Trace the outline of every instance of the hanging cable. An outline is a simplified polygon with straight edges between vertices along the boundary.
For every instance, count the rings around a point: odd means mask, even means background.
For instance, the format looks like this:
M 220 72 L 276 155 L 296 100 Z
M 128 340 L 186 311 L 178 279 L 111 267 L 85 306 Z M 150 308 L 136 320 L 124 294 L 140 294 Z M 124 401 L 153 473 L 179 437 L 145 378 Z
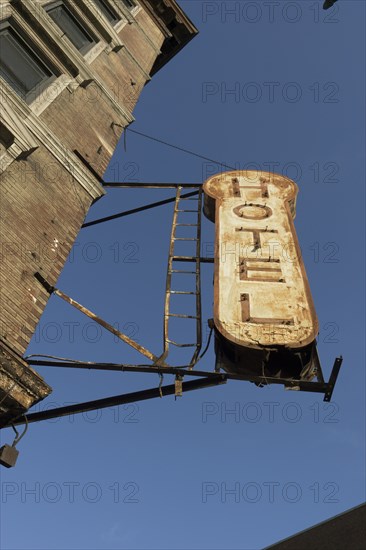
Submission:
M 27 360 L 34 357 L 48 358 L 57 360 L 62 361 L 66 361 L 66 362 L 78 364 L 78 363 L 83 364 L 88 364 L 92 365 L 97 363 L 89 361 L 83 361 L 72 359 L 56 356 L 52 355 L 40 354 L 31 354 L 23 357 L 26 362 Z
M 129 129 L 131 128 L 126 128 L 125 133 L 128 131 L 136 134 L 156 142 L 172 148 L 201 159 L 209 161 L 217 164 L 231 170 L 236 170 L 236 168 L 230 166 L 224 163 L 218 161 L 199 154 L 189 150 L 169 143 L 162 140 L 135 130 Z
M 198 358 L 196 364 L 202 359 L 208 350 L 210 345 L 211 340 L 214 327 L 212 326 L 210 330 L 209 337 L 208 335 L 208 340 L 205 348 L 201 355 Z
M 28 420 L 26 415 L 24 414 L 19 417 L 17 417 L 17 419 L 21 417 L 22 416 L 24 416 L 25 422 L 25 427 L 21 436 L 13 424 L 11 424 L 11 426 L 14 431 L 16 435 L 12 444 L 12 447 L 15 447 L 24 436 L 26 433 L 28 429 Z
M 211 327 L 209 335 L 207 344 L 204 350 L 200 356 L 199 357 L 199 361 L 204 356 L 207 351 L 209 347 L 213 331 L 213 327 Z
M 126 128 L 123 135 L 124 139 L 124 151 L 127 152 L 127 131 L 126 133 L 127 128 Z

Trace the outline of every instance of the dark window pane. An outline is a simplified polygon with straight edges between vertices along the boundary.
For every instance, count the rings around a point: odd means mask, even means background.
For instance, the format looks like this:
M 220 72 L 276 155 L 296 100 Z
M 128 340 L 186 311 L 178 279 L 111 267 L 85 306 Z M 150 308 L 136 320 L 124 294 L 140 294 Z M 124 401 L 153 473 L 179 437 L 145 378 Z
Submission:
M 52 72 L 48 69 L 17 33 L 12 28 L 8 27 L 0 31 L 0 74 L 15 90 L 18 94 L 25 98 L 29 92 L 33 90 L 43 82 L 52 76 Z
M 14 137 L 12 133 L 4 125 L 0 123 L 0 149 L 2 145 L 5 149 L 7 149 L 12 145 L 14 141 Z
M 115 24 L 120 20 L 119 16 L 112 9 L 104 0 L 94 0 L 96 5 L 96 6 L 100 11 L 107 19 L 110 23 Z
M 126 7 L 130 10 L 134 8 L 135 6 L 136 8 L 136 2 L 133 0 L 122 0 Z
M 63 3 L 59 3 L 55 5 L 53 4 L 45 7 L 48 14 L 61 29 L 73 44 L 80 52 L 85 53 L 95 42 L 94 40 L 82 25 Z

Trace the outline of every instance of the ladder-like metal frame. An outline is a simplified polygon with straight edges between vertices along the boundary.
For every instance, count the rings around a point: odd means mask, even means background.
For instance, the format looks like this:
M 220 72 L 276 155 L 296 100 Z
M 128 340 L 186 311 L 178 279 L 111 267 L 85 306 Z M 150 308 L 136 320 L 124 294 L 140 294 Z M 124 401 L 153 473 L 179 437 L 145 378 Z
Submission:
M 201 238 L 202 196 L 202 187 L 197 185 L 197 197 L 181 197 L 182 186 L 177 186 L 173 216 L 169 252 L 166 283 L 166 290 L 164 316 L 164 351 L 161 359 L 165 360 L 169 353 L 169 349 L 171 345 L 181 348 L 194 347 L 195 349 L 188 366 L 191 370 L 197 362 L 202 345 L 202 324 L 201 301 L 201 277 L 200 260 Z M 172 318 L 177 318 L 193 320 L 196 322 L 196 343 L 181 343 L 171 340 L 169 333 L 169 326 Z M 175 254 L 175 242 L 184 242 L 192 241 L 196 241 L 196 253 L 194 258 L 195 266 L 195 270 L 191 271 L 176 269 L 174 267 L 174 262 L 180 261 L 184 261 L 185 257 L 181 256 Z M 196 315 L 191 315 L 183 313 L 171 313 L 171 296 L 175 294 L 178 295 L 195 295 Z M 195 286 L 193 291 L 188 291 L 172 290 L 172 281 L 175 274 L 183 274 L 195 277 Z M 195 237 L 177 237 L 176 232 L 178 227 L 196 227 Z M 179 213 L 188 212 L 197 214 L 196 223 L 179 223 Z M 196 209 L 186 209 L 180 208 L 182 201 L 194 201 L 198 204 Z

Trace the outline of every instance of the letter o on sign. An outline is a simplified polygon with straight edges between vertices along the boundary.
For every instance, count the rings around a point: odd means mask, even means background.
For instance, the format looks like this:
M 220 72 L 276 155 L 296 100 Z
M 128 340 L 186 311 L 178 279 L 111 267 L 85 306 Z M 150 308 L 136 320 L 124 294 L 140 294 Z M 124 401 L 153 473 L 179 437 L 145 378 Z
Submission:
M 233 211 L 238 217 L 247 219 L 252 220 L 260 220 L 268 218 L 272 215 L 272 210 L 267 206 L 262 205 L 258 204 L 244 204 L 238 206 L 233 209 Z

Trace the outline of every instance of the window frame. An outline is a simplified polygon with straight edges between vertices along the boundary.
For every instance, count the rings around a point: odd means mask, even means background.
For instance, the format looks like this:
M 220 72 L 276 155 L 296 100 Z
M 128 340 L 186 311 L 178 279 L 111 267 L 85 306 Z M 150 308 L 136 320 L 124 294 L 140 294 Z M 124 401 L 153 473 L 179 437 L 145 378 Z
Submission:
M 119 24 L 114 28 L 118 34 L 126 24 L 130 24 L 136 21 L 136 16 L 140 11 L 142 9 L 141 6 L 137 0 L 133 0 L 135 5 L 133 8 L 128 8 L 126 4 L 124 4 L 122 0 L 105 0 L 112 5 L 114 10 L 119 13 L 122 19 Z
M 115 30 L 108 24 L 105 34 L 89 16 L 88 5 L 95 10 L 95 4 L 87 0 L 78 0 L 78 5 L 75 9 L 81 19 L 87 22 L 88 26 L 92 25 L 101 41 L 83 57 L 67 38 L 63 38 L 61 30 L 51 19 L 43 8 L 44 4 L 50 3 L 49 0 L 23 0 L 20 6 L 24 11 L 18 10 L 18 4 L 10 4 L 2 5 L 0 0 L 0 21 L 11 21 L 27 42 L 31 44 L 47 67 L 51 68 L 56 77 L 44 90 L 37 89 L 38 94 L 27 103 L 22 98 L 6 80 L 0 77 L 0 96 L 17 96 L 19 105 L 27 106 L 34 115 L 39 115 L 67 88 L 72 95 L 79 87 L 87 87 L 91 82 L 95 82 L 103 95 L 113 106 L 116 111 L 126 120 L 126 125 L 134 120 L 132 113 L 116 101 L 111 91 L 106 88 L 95 73 L 91 64 L 105 50 L 108 54 L 114 47 L 123 47 Z M 127 24 L 123 19 L 121 25 Z M 58 51 L 54 52 L 56 43 Z
M 78 87 L 86 87 L 93 81 L 101 93 L 128 125 L 134 120 L 132 113 L 124 106 L 120 105 L 94 72 L 91 63 L 103 51 L 111 50 L 108 36 L 118 36 L 109 24 L 104 35 L 88 16 L 87 6 L 91 5 L 88 0 L 78 0 L 78 6 L 74 11 L 94 29 L 101 41 L 85 57 L 66 39 L 62 39 L 62 32 L 43 9 L 43 4 L 50 3 L 50 0 L 22 0 L 20 4 L 3 4 L 4 0 L 0 0 L 0 23 L 9 23 L 21 37 L 26 44 L 55 76 L 44 82 L 42 88 L 36 87 L 37 93 L 27 101 L 4 78 L 0 77 L 0 96 L 6 99 L 0 112 L 0 121 L 15 138 L 13 143 L 4 144 L 0 149 L 0 173 L 16 159 L 24 159 L 36 149 L 40 143 L 55 153 L 62 163 L 65 155 L 64 149 L 38 116 L 67 88 L 72 95 Z M 93 186 L 90 182 L 90 174 L 76 161 L 75 170 L 80 174 L 77 178 L 84 187 L 92 191 Z M 11 112 L 7 113 L 7 106 L 11 107 Z M 127 20 L 122 20 L 120 24 L 125 25 Z M 57 53 L 54 49 L 57 44 Z
M 55 0 L 42 3 L 42 7 L 45 11 L 47 15 L 57 27 L 66 37 L 75 49 L 84 57 L 100 43 L 101 39 L 90 27 L 90 26 L 80 14 L 65 0 Z M 79 49 L 61 26 L 57 22 L 57 20 L 53 19 L 49 13 L 49 11 L 60 7 L 63 8 L 70 17 L 85 36 L 91 40 Z
M 13 85 L 6 79 L 2 77 L 8 84 L 27 104 L 31 104 L 45 89 L 61 75 L 60 71 L 50 61 L 40 50 L 32 39 L 17 23 L 12 17 L 0 21 L 0 33 L 8 29 L 10 34 L 18 45 L 22 48 L 29 58 L 46 74 L 43 67 L 51 74 L 44 77 L 31 89 L 27 92 L 23 93 L 20 89 Z
M 39 143 L 34 137 L 16 112 L 11 108 L 7 102 L 4 102 L 0 114 L 0 174 L 2 174 L 9 165 L 15 160 L 24 160 L 34 151 L 39 147 Z M 17 93 L 13 91 L 14 96 Z
M 94 0 L 95 9 L 107 20 L 110 25 L 114 28 L 120 24 L 120 23 L 123 19 L 123 17 L 108 0 Z M 111 20 L 108 16 L 107 18 L 106 12 L 110 12 L 115 17 Z M 105 7 L 105 12 L 102 7 L 100 9 L 100 4 Z
M 127 10 L 130 12 L 132 12 L 138 5 L 136 1 L 134 0 L 122 0 L 122 2 Z M 130 1 L 130 3 L 132 4 L 128 5 Z

